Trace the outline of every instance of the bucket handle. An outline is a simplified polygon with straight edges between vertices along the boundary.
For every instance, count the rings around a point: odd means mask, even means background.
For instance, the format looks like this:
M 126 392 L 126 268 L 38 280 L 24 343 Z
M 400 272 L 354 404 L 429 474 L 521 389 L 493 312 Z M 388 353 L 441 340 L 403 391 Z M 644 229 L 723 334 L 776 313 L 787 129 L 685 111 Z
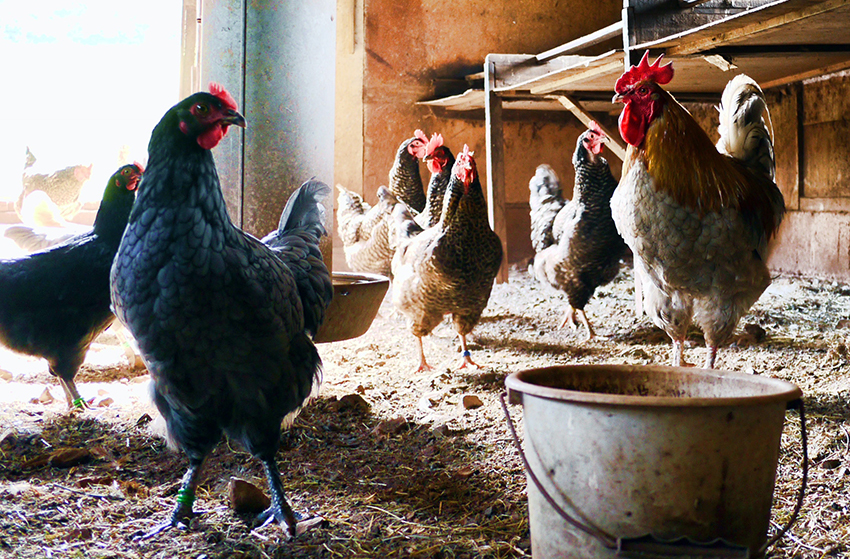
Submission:
M 805 407 L 802 397 L 788 403 L 787 409 L 792 409 L 797 408 L 800 417 L 801 429 L 802 463 L 802 476 L 801 483 L 794 509 L 790 518 L 784 527 L 780 530 L 759 549 L 759 554 L 764 554 L 766 550 L 777 542 L 787 533 L 794 524 L 798 517 L 803 504 L 807 485 L 808 469 L 807 434 L 805 415 Z
M 504 412 L 507 420 L 508 428 L 523 463 L 525 470 L 542 495 L 549 504 L 567 523 L 597 539 L 604 547 L 614 550 L 618 549 L 618 543 L 616 538 L 597 528 L 586 525 L 569 515 L 551 496 L 536 476 L 527 460 L 526 456 L 523 450 L 517 434 L 505 400 L 507 393 L 503 391 L 499 397 Z
M 595 538 L 606 548 L 617 550 L 619 547 L 620 539 L 614 537 L 597 528 L 585 525 L 568 514 L 551 496 L 534 473 L 529 464 L 516 432 L 506 401 L 507 393 L 503 392 L 499 397 L 506 418 L 509 431 L 528 475 L 550 506 L 568 523 Z M 807 485 L 808 469 L 807 434 L 805 419 L 805 410 L 802 398 L 789 402 L 788 409 L 798 408 L 801 422 L 802 474 L 801 485 L 792 515 L 784 527 L 762 545 L 758 552 L 758 556 L 763 555 L 769 547 L 773 545 L 786 534 L 797 520 L 803 503 Z

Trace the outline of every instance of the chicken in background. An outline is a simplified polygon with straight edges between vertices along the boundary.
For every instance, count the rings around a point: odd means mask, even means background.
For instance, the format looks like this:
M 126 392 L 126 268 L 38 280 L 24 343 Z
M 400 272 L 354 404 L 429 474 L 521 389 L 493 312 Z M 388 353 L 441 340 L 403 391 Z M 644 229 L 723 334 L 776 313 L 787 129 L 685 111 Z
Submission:
M 128 218 L 143 169 L 140 164 L 124 165 L 110 177 L 91 231 L 72 237 L 50 249 L 13 260 L 0 260 L 0 341 L 11 350 L 47 359 L 50 373 L 59 379 L 70 407 L 83 407 L 84 403 L 74 383 L 74 378 L 93 340 L 111 324 L 115 318 L 110 308 L 109 272 Z
M 639 307 L 673 339 L 673 365 L 686 365 L 682 351 L 688 327 L 693 320 L 703 331 L 707 348 L 704 368 L 714 368 L 718 347 L 732 335 L 737 323 L 772 281 L 766 263 L 768 241 L 776 234 L 785 211 L 784 200 L 773 179 L 773 151 L 771 137 L 763 118 L 768 112 L 763 92 L 751 78 L 741 74 L 728 83 L 721 99 L 720 152 L 688 111 L 661 87 L 673 79 L 672 63 L 660 67 L 660 57 L 650 66 L 647 51 L 638 66 L 632 66 L 616 82 L 614 100 L 626 104 L 618 122 L 621 135 L 629 145 L 621 179 L 612 200 L 612 212 L 617 228 L 634 253 L 635 274 L 642 293 Z
M 427 190 L 425 207 L 422 212 L 415 217 L 416 222 L 424 229 L 436 225 L 439 221 L 442 210 L 445 194 L 451 175 L 452 168 L 455 162 L 455 157 L 449 148 L 445 146 L 442 135 L 435 133 L 427 144 L 423 158 L 431 174 Z
M 374 206 L 370 206 L 357 194 L 337 185 L 339 191 L 337 220 L 339 233 L 342 240 L 346 262 L 352 271 L 371 273 L 392 277 L 391 263 L 395 248 L 395 226 L 392 217 L 392 209 L 399 202 L 384 185 L 380 186 L 377 191 L 378 202 Z
M 562 230 L 563 218 L 559 219 L 559 235 L 555 235 L 554 228 L 555 222 L 559 215 L 565 215 L 560 213 L 568 201 L 564 199 L 559 179 L 553 168 L 546 164 L 540 164 L 536 169 L 535 173 L 529 181 L 530 231 L 530 236 L 533 249 L 536 254 L 553 245 L 557 244 Z
M 535 254 L 532 270 L 534 277 L 540 282 L 565 292 L 568 299 L 568 307 L 560 327 L 568 324 L 576 330 L 576 315 L 586 331 L 586 341 L 596 336 L 584 309 L 597 287 L 611 282 L 618 274 L 622 258 L 627 255 L 628 248 L 618 233 L 611 214 L 610 199 L 618 183 L 611 173 L 607 160 L 600 154 L 608 138 L 595 122 L 591 122 L 588 130 L 579 136 L 572 160 L 575 171 L 575 182 L 572 199 L 552 219 L 552 223 L 558 222 L 557 231 L 549 234 L 552 244 Z M 535 246 L 543 246 L 548 239 L 542 234 L 547 230 L 543 217 L 551 217 L 553 208 L 557 206 L 557 196 L 544 187 L 535 193 L 537 173 L 530 183 L 531 197 L 532 227 L 538 237 Z M 540 204 L 541 200 L 549 201 L 550 210 Z M 545 168 L 541 176 L 546 176 Z
M 394 278 L 392 297 L 394 305 L 411 320 L 411 329 L 418 342 L 419 360 L 418 371 L 432 369 L 425 358 L 422 338 L 433 330 L 442 320 L 444 315 L 451 314 L 461 345 L 463 361 L 459 367 L 476 366 L 467 347 L 466 337 L 478 322 L 487 303 L 502 260 L 502 242 L 489 226 L 486 204 L 472 152 L 466 145 L 453 166 L 440 219 L 437 225 L 423 230 L 416 222 L 407 208 L 400 204 L 395 207 L 394 214 L 398 227 L 399 245 L 392 263 Z
M 210 92 L 195 93 L 169 109 L 151 133 L 147 170 L 112 268 L 111 289 L 114 311 L 135 337 L 144 360 L 151 373 L 153 401 L 165 420 L 170 439 L 190 460 L 170 518 L 145 536 L 185 523 L 194 516 L 192 504 L 203 461 L 225 433 L 263 463 L 271 495 L 271 506 L 259 516 L 260 521 L 284 523 L 293 537 L 297 532 L 297 518 L 285 498 L 275 456 L 278 449 L 282 422 L 289 423 L 317 390 L 321 379 L 321 360 L 311 337 L 322 317 L 313 303 L 330 301 L 328 270 L 314 258 L 299 259 L 297 247 L 304 242 L 307 254 L 315 254 L 322 224 L 313 221 L 323 213 L 316 207 L 325 188 L 310 183 L 291 197 L 284 221 L 294 227 L 292 236 L 278 234 L 273 249 L 234 226 L 228 216 L 211 150 L 224 138 L 230 126 L 247 126 L 232 97 L 220 86 L 211 83 Z M 287 266 L 287 254 L 296 258 Z M 314 285 L 320 291 L 305 294 Z
M 14 205 L 15 210 L 19 218 L 25 225 L 62 227 L 81 210 L 82 205 L 79 201 L 80 194 L 84 185 L 91 177 L 93 165 L 74 165 L 50 172 L 37 172 L 35 165 L 37 159 L 27 146 L 25 167 L 22 177 L 22 190 Z
M 419 167 L 420 159 L 424 158 L 427 145 L 429 141 L 426 134 L 422 130 L 416 129 L 413 137 L 403 141 L 399 146 L 392 166 L 389 172 L 388 185 L 390 192 L 399 200 L 404 203 L 417 214 L 424 210 L 426 203 L 426 199 Z

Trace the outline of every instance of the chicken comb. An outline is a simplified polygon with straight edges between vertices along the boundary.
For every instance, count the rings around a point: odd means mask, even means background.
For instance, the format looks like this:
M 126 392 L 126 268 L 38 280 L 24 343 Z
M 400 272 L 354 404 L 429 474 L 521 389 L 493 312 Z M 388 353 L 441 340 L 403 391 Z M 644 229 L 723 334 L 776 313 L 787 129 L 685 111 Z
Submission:
M 607 135 L 601 128 L 596 121 L 591 120 L 588 125 L 588 128 L 601 136 L 603 136 L 607 137 Z
M 468 144 L 464 144 L 464 147 L 462 152 L 458 157 L 458 158 L 462 158 L 467 161 L 471 160 L 474 154 L 474 152 L 469 150 Z
M 420 129 L 416 129 L 413 135 L 427 145 L 429 140 L 427 136 L 424 132 L 424 131 Z
M 624 93 L 628 87 L 633 85 L 641 81 L 651 81 L 660 85 L 667 84 L 672 80 L 674 71 L 673 72 L 672 62 L 660 67 L 659 64 L 664 55 L 660 55 L 652 65 L 648 64 L 649 51 L 647 50 L 644 54 L 640 62 L 637 66 L 631 66 L 628 71 L 624 72 L 615 84 L 615 91 L 619 94 Z
M 430 155 L 434 152 L 436 148 L 444 145 L 444 141 L 442 135 L 437 133 L 434 133 L 431 138 L 426 145 L 426 154 Z
M 143 165 L 137 161 L 134 161 L 133 165 L 137 168 L 140 173 L 144 173 L 145 169 Z
M 221 101 L 224 106 L 234 111 L 238 110 L 238 106 L 235 100 L 223 86 L 215 82 L 210 82 L 209 87 L 210 93 Z

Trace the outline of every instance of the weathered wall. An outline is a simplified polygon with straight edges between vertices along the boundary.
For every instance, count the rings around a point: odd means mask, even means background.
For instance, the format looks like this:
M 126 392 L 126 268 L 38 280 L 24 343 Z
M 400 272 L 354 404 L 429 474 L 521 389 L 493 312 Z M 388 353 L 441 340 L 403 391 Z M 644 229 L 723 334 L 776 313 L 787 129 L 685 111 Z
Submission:
M 433 98 L 448 80 L 459 80 L 468 74 L 482 71 L 484 58 L 489 53 L 539 53 L 619 19 L 622 1 L 606 0 L 592 4 L 575 0 L 526 0 L 508 3 L 473 0 L 452 3 L 430 0 L 341 0 L 338 11 L 336 156 L 335 180 L 352 190 L 363 193 L 367 201 L 374 202 L 378 185 L 385 184 L 398 145 L 420 127 L 428 134 L 442 133 L 448 146 L 457 154 L 466 142 L 475 152 L 483 184 L 486 180 L 483 120 L 437 119 L 428 108 L 415 105 L 416 101 Z M 539 162 L 553 164 L 569 194 L 573 180 L 570 160 L 581 125 L 575 119 L 560 117 L 558 122 L 533 121 L 505 123 L 507 200 L 511 261 L 529 256 L 530 243 L 527 239 L 528 218 L 521 215 L 527 212 L 528 182 Z M 426 182 L 429 174 L 424 166 L 420 167 Z M 344 144 L 348 151 L 344 156 L 339 144 Z M 358 115 L 363 126 L 357 127 Z M 357 146 L 363 150 L 358 158 Z

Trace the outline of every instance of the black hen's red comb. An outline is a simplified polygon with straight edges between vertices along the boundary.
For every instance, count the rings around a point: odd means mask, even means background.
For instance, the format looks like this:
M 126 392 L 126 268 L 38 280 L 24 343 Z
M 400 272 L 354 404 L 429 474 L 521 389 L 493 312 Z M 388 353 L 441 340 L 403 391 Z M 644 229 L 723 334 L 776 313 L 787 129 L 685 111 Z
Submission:
M 667 84 L 672 80 L 674 72 L 672 66 L 672 62 L 660 67 L 660 63 L 663 55 L 662 53 L 651 66 L 648 62 L 649 51 L 646 51 L 640 62 L 637 66 L 631 66 L 629 70 L 622 74 L 615 84 L 615 91 L 619 94 L 624 93 L 628 87 L 633 85 L 641 81 L 651 81 L 660 85 Z
M 210 93 L 221 101 L 224 106 L 232 110 L 238 110 L 238 105 L 234 99 L 224 87 L 217 83 L 211 82 L 209 85 Z

